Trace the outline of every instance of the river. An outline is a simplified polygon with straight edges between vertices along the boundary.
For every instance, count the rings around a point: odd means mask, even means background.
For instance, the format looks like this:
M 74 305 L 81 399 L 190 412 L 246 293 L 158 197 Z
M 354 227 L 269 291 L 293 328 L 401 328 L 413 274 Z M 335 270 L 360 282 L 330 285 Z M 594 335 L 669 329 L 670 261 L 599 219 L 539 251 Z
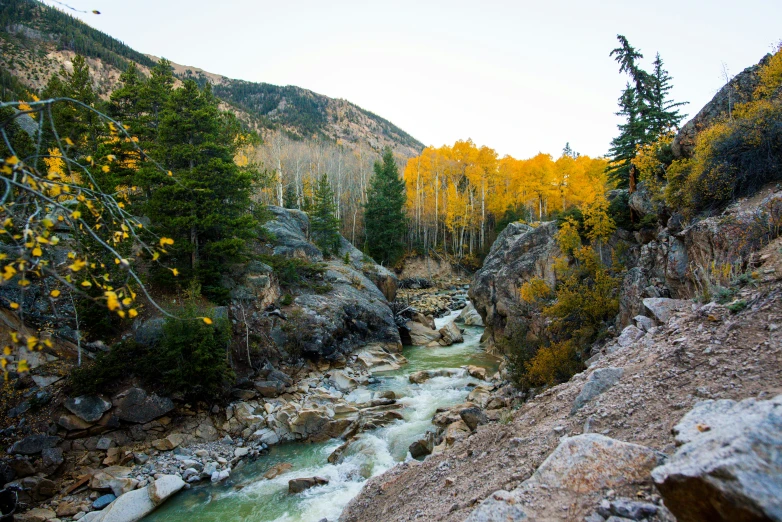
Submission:
M 481 382 L 471 377 L 459 367 L 466 365 L 484 366 L 493 374 L 499 362 L 481 349 L 479 341 L 483 328 L 466 327 L 463 343 L 438 348 L 406 347 L 404 353 L 409 363 L 399 370 L 375 374 L 377 383 L 354 390 L 349 398 L 356 403 L 369 400 L 374 391 L 393 390 L 402 408 L 403 419 L 387 426 L 360 434 L 358 440 L 349 446 L 341 462 L 331 465 L 326 459 L 344 441 L 337 439 L 321 443 L 291 443 L 272 447 L 269 454 L 236 470 L 228 481 L 217 486 L 203 485 L 182 492 L 146 518 L 146 522 L 315 522 L 325 519 L 334 522 L 351 499 L 357 495 L 367 480 L 409 458 L 408 446 L 434 427 L 430 422 L 437 408 L 452 406 L 464 402 L 472 386 Z M 288 494 L 288 480 L 313 476 L 328 478 L 329 483 L 294 495 Z M 455 376 L 433 378 L 421 384 L 410 384 L 408 376 L 415 371 L 447 368 L 461 369 Z M 291 470 L 271 480 L 264 479 L 262 474 L 278 463 L 291 463 Z M 437 328 L 454 319 L 459 312 L 436 320 Z

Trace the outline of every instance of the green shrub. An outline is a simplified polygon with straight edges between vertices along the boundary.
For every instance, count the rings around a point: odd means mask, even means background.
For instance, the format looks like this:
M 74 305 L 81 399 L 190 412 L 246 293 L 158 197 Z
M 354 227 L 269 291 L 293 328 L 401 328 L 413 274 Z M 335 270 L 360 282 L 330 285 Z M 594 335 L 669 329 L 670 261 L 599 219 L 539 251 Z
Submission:
M 174 318 L 168 318 L 163 327 L 164 334 L 159 345 L 148 357 L 153 375 L 164 385 L 169 392 L 182 393 L 186 396 L 198 399 L 209 399 L 218 396 L 224 388 L 227 381 L 232 381 L 233 375 L 227 360 L 227 352 L 231 338 L 230 326 L 227 319 L 214 320 L 212 325 L 206 324 L 201 319 L 205 314 L 192 303 L 188 303 Z
M 723 286 L 716 286 L 713 290 L 713 296 L 715 300 L 718 304 L 725 304 L 733 300 L 736 293 L 734 289 L 722 287 Z
M 746 309 L 748 305 L 745 300 L 737 300 L 727 306 L 728 310 L 733 313 L 737 313 L 742 311 Z
M 324 263 L 314 263 L 304 260 L 296 258 L 289 258 L 277 255 L 263 255 L 260 260 L 270 266 L 273 270 L 281 285 L 286 286 L 311 286 L 315 280 L 320 280 L 326 269 Z
M 608 216 L 615 222 L 616 227 L 628 230 L 632 229 L 633 225 L 631 215 L 631 210 L 629 204 L 629 193 L 622 191 L 612 199 L 608 207 Z
M 75 395 L 88 395 L 102 392 L 129 376 L 147 376 L 148 367 L 148 359 L 149 353 L 146 348 L 132 340 L 126 340 L 113 345 L 109 351 L 98 354 L 95 360 L 71 371 L 69 379 Z

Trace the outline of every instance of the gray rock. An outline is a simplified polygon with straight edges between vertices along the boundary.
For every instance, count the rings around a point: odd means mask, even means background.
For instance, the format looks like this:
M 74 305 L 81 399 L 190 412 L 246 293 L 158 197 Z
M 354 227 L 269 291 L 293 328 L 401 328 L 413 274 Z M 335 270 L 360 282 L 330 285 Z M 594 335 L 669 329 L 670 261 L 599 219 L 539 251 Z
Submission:
M 620 441 L 596 434 L 586 434 L 565 438 L 525 483 L 529 486 L 544 485 L 550 488 L 563 488 L 582 494 L 588 491 L 597 491 L 604 488 L 613 488 L 631 481 L 641 482 L 647 479 L 649 472 L 658 464 L 659 456 L 654 450 L 643 446 Z
M 675 430 L 679 441 L 684 443 L 666 464 L 653 470 L 652 476 L 668 508 L 680 522 L 701 521 L 782 521 L 782 394 L 766 402 L 750 399 L 735 403 L 731 401 L 704 401 L 689 412 Z
M 438 342 L 444 346 L 449 346 L 456 343 L 460 343 L 464 341 L 461 331 L 457 325 L 452 321 L 443 326 L 439 331 L 441 338 Z
M 636 315 L 633 319 L 637 327 L 645 332 L 647 332 L 656 325 L 651 318 L 641 315 Z
M 257 381 L 253 384 L 256 390 L 262 397 L 271 398 L 279 396 L 283 391 L 285 386 L 282 382 L 274 380 L 276 381 Z
M 609 509 L 610 514 L 614 516 L 637 521 L 655 515 L 658 511 L 658 507 L 653 504 L 645 502 L 640 502 L 625 498 L 621 498 L 610 502 Z
M 315 476 L 317 477 L 300 478 L 289 480 L 289 494 L 296 494 L 313 487 L 321 485 L 325 485 L 329 483 L 328 479 Z
M 174 409 L 174 405 L 171 399 L 154 394 L 148 395 L 146 391 L 140 388 L 130 388 L 115 397 L 116 416 L 123 421 L 141 424 L 145 424 L 170 412 Z
M 318 248 L 307 240 L 309 233 L 309 219 L 305 212 L 269 205 L 267 209 L 275 218 L 263 224 L 265 229 L 274 234 L 274 254 L 290 258 L 306 259 L 312 262 L 318 262 L 323 260 L 323 255 Z
M 408 321 L 406 325 L 410 333 L 410 341 L 413 346 L 425 346 L 434 341 L 439 341 L 441 337 L 441 333 L 436 330 L 430 328 L 426 325 L 415 321 Z
M 520 504 L 515 501 L 510 493 L 501 490 L 493 493 L 476 508 L 465 520 L 465 522 L 507 522 L 525 520 L 529 518 L 522 508 Z
M 99 497 L 92 503 L 92 508 L 96 510 L 101 510 L 108 506 L 112 502 L 117 498 L 114 494 L 107 494 Z
M 103 415 L 107 411 L 112 407 L 110 402 L 98 396 L 93 395 L 91 396 L 83 396 L 72 398 L 68 398 L 64 403 L 65 408 L 84 421 L 90 423 L 97 422 Z
M 45 449 L 53 448 L 61 441 L 60 437 L 41 434 L 35 434 L 27 437 L 15 443 L 9 448 L 8 452 L 12 454 L 32 455 L 40 453 Z
M 639 339 L 644 336 L 644 331 L 633 325 L 628 325 L 630 326 L 625 327 L 618 338 L 616 342 L 620 346 L 624 348 L 632 344 Z
M 643 304 L 645 308 L 659 323 L 664 324 L 672 317 L 674 313 L 680 310 L 691 308 L 691 302 L 686 300 L 662 298 L 643 298 Z
M 151 348 L 157 346 L 164 333 L 164 329 L 165 319 L 160 317 L 145 320 L 136 330 L 134 336 L 134 340 L 140 345 Z
M 476 326 L 483 327 L 483 322 L 480 315 L 475 308 L 472 302 L 468 302 L 466 306 L 462 310 L 455 320 L 455 321 L 459 322 L 463 322 L 467 326 Z
M 488 418 L 484 412 L 479 408 L 475 407 L 471 407 L 460 410 L 459 414 L 461 418 L 471 431 L 475 431 L 479 425 L 483 425 L 488 423 Z
M 587 403 L 612 387 L 620 380 L 624 372 L 624 368 L 601 368 L 592 372 L 573 404 L 571 411 L 571 415 L 575 413 Z
M 90 512 L 80 520 L 90 522 L 136 522 L 142 519 L 174 494 L 183 488 L 186 483 L 180 478 L 173 475 L 164 475 L 145 488 L 130 491 L 120 496 L 101 511 Z
M 64 461 L 63 454 L 63 450 L 60 448 L 54 447 L 56 448 L 49 448 L 43 449 L 41 453 L 42 459 L 42 468 L 49 474 L 53 473 Z

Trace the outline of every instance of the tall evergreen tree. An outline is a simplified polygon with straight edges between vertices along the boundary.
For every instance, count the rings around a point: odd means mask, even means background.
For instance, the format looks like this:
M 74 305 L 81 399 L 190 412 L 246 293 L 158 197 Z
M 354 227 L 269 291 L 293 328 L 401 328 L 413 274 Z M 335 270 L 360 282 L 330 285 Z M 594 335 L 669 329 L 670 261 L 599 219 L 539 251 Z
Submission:
M 329 183 L 327 174 L 324 173 L 318 183 L 314 197 L 315 201 L 311 214 L 311 228 L 314 241 L 323 252 L 327 255 L 338 255 L 341 244 L 341 239 L 339 231 L 340 225 L 340 221 L 336 216 L 336 207 L 334 201 L 334 193 Z
M 80 153 L 85 154 L 96 154 L 102 129 L 101 122 L 95 113 L 77 104 L 66 102 L 62 102 L 52 105 L 52 122 L 61 140 L 69 139 L 74 143 L 70 156 L 76 156 Z M 71 98 L 88 106 L 93 107 L 98 101 L 98 97 L 93 88 L 88 65 L 84 57 L 77 54 L 72 61 L 73 71 L 69 72 L 63 67 L 51 77 L 42 93 L 44 98 Z M 44 125 L 47 132 L 46 140 L 49 148 L 61 146 L 51 131 L 51 125 Z
M 374 173 L 367 196 L 367 202 L 365 206 L 366 248 L 369 254 L 382 264 L 392 263 L 398 260 L 404 250 L 404 244 L 403 240 L 406 229 L 406 221 L 403 207 L 406 199 L 404 181 L 400 179 L 391 148 L 385 147 L 381 162 L 374 163 Z
M 616 114 L 625 117 L 625 122 L 618 126 L 620 135 L 613 139 L 609 155 L 612 161 L 607 170 L 609 177 L 621 187 L 630 187 L 631 191 L 635 189 L 635 171 L 632 161 L 636 156 L 638 147 L 655 142 L 661 135 L 677 127 L 684 117 L 678 110 L 685 103 L 674 103 L 667 98 L 671 89 L 671 78 L 663 66 L 662 58 L 657 54 L 654 64 L 654 72 L 650 74 L 641 68 L 637 62 L 644 57 L 639 50 L 635 49 L 623 35 L 617 35 L 620 45 L 610 53 L 620 66 L 620 72 L 628 75 L 631 81 L 626 87 L 619 99 L 620 110 Z
M 649 118 L 649 131 L 653 136 L 658 137 L 678 127 L 686 115 L 680 113 L 678 108 L 687 104 L 687 102 L 674 102 L 668 99 L 672 87 L 671 82 L 671 78 L 667 70 L 664 69 L 662 60 L 658 52 L 653 63 L 654 68 L 651 75 L 652 81 L 649 96 L 650 111 Z
M 252 235 L 256 222 L 250 211 L 250 194 L 254 174 L 237 166 L 234 161 L 241 130 L 234 116 L 220 111 L 208 83 L 201 90 L 193 80 L 186 80 L 183 87 L 172 92 L 161 113 L 159 136 L 163 153 L 160 159 L 174 176 L 164 179 L 167 183 L 153 191 L 150 203 L 150 215 L 161 235 L 175 239 L 171 252 L 175 264 L 185 278 L 195 277 L 201 283 L 203 294 L 220 303 L 228 298 L 228 291 L 221 286 L 221 280 L 230 265 L 246 258 L 246 242 Z

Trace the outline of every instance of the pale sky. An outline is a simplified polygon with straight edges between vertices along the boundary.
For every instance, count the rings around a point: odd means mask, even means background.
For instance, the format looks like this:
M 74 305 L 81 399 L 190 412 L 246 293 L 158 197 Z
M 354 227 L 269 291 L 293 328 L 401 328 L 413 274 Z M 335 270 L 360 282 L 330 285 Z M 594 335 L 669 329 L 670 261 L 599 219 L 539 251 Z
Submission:
M 691 102 L 684 110 L 692 116 L 717 92 L 723 82 L 723 64 L 732 75 L 755 63 L 782 38 L 782 0 L 648 1 L 615 0 L 587 2 L 574 0 L 524 1 L 443 1 L 243 0 L 204 1 L 200 0 L 64 0 L 76 9 L 101 10 L 101 15 L 73 13 L 91 25 L 141 51 L 233 78 L 283 85 L 296 85 L 334 98 L 344 98 L 393 122 L 425 144 L 438 146 L 466 138 L 522 159 L 543 151 L 558 157 L 566 141 L 578 152 L 595 156 L 605 154 L 616 132 L 616 102 L 626 81 L 609 54 L 616 45 L 616 33 L 623 34 L 644 53 L 647 66 L 659 51 L 674 81 L 673 100 Z

